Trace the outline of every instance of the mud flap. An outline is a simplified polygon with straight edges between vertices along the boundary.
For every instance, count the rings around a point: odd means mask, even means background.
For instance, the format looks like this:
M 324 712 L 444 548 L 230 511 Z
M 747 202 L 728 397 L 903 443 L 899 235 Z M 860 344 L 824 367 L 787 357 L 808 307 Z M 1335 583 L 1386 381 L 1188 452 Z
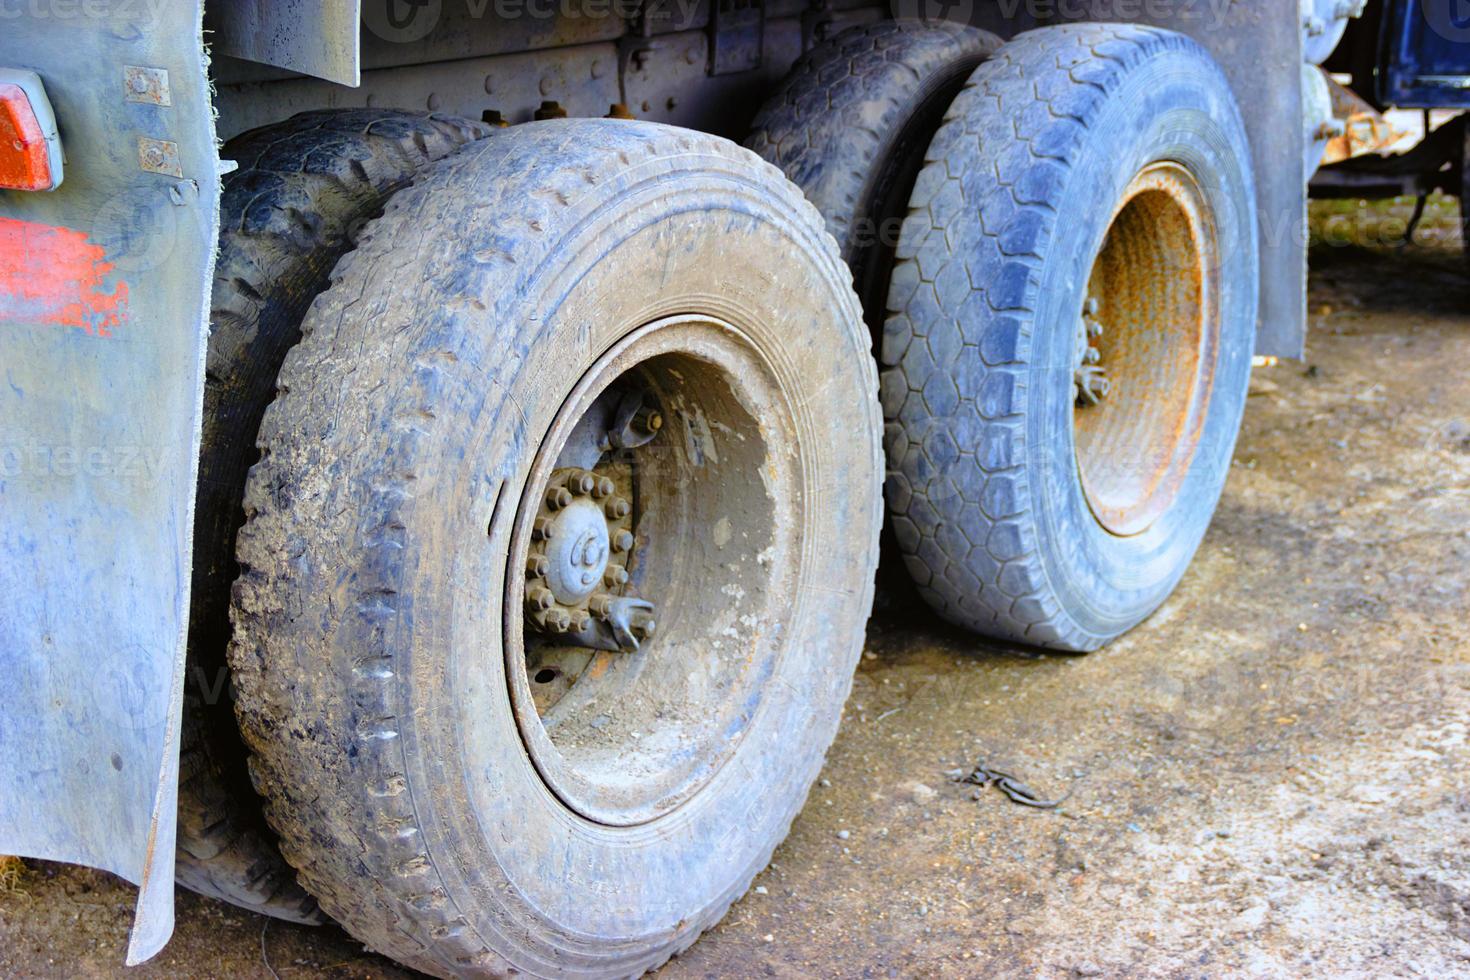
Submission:
M 52 193 L 0 192 L 0 793 L 0 852 L 101 867 L 141 885 L 127 962 L 138 963 L 160 950 L 172 932 L 179 720 L 189 579 L 189 551 L 209 292 L 217 234 L 218 166 L 198 2 L 138 2 L 109 4 L 32 4 L 0 9 L 0 66 L 38 72 L 57 117 L 66 163 L 63 185 Z

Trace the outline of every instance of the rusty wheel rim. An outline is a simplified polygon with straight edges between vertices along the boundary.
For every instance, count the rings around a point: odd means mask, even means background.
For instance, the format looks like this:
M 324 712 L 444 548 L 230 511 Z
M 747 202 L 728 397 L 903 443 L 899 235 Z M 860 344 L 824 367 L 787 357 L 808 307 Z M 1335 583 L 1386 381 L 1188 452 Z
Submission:
M 1125 536 L 1143 533 L 1173 505 L 1188 475 L 1205 422 L 1218 346 L 1218 237 L 1202 188 L 1185 167 L 1162 161 L 1140 170 L 1123 193 L 1093 264 L 1077 322 L 1074 367 L 1073 438 L 1082 492 L 1096 521 L 1111 534 Z
M 732 756 L 760 707 L 763 682 L 776 672 L 800 555 L 801 480 L 790 410 L 773 372 L 741 330 L 711 317 L 679 316 L 641 326 L 599 359 L 568 395 L 534 459 L 523 490 L 512 537 L 504 610 L 506 672 L 514 715 L 529 756 L 548 789 L 569 809 L 598 824 L 629 827 L 665 815 L 696 794 Z M 659 416 L 646 442 L 567 466 L 581 427 L 599 403 L 623 404 L 629 390 L 647 392 L 628 416 Z M 577 572 L 603 543 L 611 544 L 608 566 L 591 569 L 596 584 L 585 589 L 557 574 L 559 520 L 580 510 L 590 513 L 566 523 L 578 533 L 567 567 Z M 590 628 L 612 640 L 610 601 L 634 602 L 627 644 L 620 649 L 590 647 Z M 594 510 L 606 519 L 606 533 L 595 527 Z

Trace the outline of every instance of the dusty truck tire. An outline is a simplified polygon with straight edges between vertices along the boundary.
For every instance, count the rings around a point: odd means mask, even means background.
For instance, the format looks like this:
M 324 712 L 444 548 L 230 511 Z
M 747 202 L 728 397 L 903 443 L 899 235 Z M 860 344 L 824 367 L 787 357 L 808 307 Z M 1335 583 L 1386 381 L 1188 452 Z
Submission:
M 781 169 L 819 210 L 854 275 L 854 284 L 875 337 L 879 336 L 898 231 L 926 148 L 952 100 L 970 73 L 1002 44 L 992 33 L 957 24 L 900 20 L 853 27 L 835 34 L 803 55 L 760 111 L 744 144 Z
M 181 746 L 176 879 L 191 890 L 269 915 L 300 922 L 321 921 L 315 901 L 296 884 L 293 870 L 280 858 L 251 785 L 230 699 L 225 653 L 229 638 L 229 592 L 236 575 L 233 540 L 243 520 L 244 487 L 261 416 L 274 394 L 276 371 L 299 336 L 299 325 L 313 298 L 326 286 L 328 272 L 349 248 L 360 225 L 381 211 L 384 201 L 426 164 L 489 132 L 485 126 L 451 118 L 391 110 L 327 110 L 307 113 L 233 138 L 220 153 L 239 167 L 223 178 L 220 247 L 213 290 L 194 532 L 191 613 Z
M 647 123 L 575 119 L 518 126 L 444 161 L 390 201 L 312 308 L 261 429 L 262 458 L 250 480 L 233 612 L 237 712 L 282 850 L 325 909 L 365 944 L 433 975 L 631 976 L 664 962 L 717 920 L 763 866 L 800 808 L 835 731 L 864 635 L 881 513 L 881 463 L 875 370 L 849 278 L 815 212 L 775 170 L 721 139 Z M 580 646 L 582 636 L 617 637 L 620 652 Z
M 946 619 L 992 637 L 1067 650 L 1092 650 L 1138 623 L 1164 600 L 1183 574 L 1207 527 L 1225 479 L 1245 400 L 1257 308 L 1257 230 L 1248 146 L 1240 115 L 1221 71 L 1197 44 L 1177 34 L 1144 27 L 1087 25 L 1046 28 L 1018 36 L 975 72 L 952 106 L 916 182 L 893 273 L 882 351 L 890 523 L 921 593 Z M 1113 389 L 1094 404 L 1078 386 L 1100 365 Z

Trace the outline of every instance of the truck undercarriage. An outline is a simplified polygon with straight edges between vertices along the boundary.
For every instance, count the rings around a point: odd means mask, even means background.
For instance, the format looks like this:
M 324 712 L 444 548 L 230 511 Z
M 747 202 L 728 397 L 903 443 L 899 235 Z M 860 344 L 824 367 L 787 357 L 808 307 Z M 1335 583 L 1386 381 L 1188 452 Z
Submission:
M 33 167 L 0 193 L 0 554 L 0 746 L 0 850 L 106 868 L 142 886 L 129 961 L 148 959 L 169 938 L 173 882 L 301 922 L 332 914 L 367 942 L 431 973 L 641 971 L 694 941 L 761 869 L 799 806 L 837 722 L 870 599 L 885 497 L 895 553 L 937 615 L 986 635 L 1068 650 L 1095 649 L 1167 597 L 1207 525 L 1238 424 L 1251 355 L 1298 357 L 1305 326 L 1304 154 L 1320 132 L 1304 115 L 1302 11 L 1279 3 L 911 3 L 579 0 L 340 0 L 222 5 L 41 1 L 0 7 L 0 83 Z

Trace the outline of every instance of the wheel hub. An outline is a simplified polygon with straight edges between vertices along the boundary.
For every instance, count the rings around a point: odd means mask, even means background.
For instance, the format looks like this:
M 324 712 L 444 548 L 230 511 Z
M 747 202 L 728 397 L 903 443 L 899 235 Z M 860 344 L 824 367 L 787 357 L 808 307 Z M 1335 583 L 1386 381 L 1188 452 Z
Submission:
M 610 564 L 612 535 L 617 529 L 589 493 L 602 489 L 602 497 L 608 497 L 613 489 L 612 481 L 578 470 L 556 472 L 542 506 L 532 551 L 533 577 L 543 580 L 558 603 L 572 607 L 586 602 L 606 573 Z M 534 559 L 538 554 L 546 557 L 545 567 Z
M 653 603 L 629 594 L 629 568 L 636 542 L 631 490 L 594 468 L 615 463 L 609 454 L 629 454 L 652 441 L 664 422 L 643 391 L 631 391 L 593 410 L 578 442 L 574 440 L 564 455 L 593 461 L 594 469 L 571 466 L 553 470 L 538 508 L 526 562 L 526 620 L 531 629 L 562 644 L 611 651 L 633 652 L 654 633 Z
M 1101 354 L 1095 343 L 1103 335 L 1103 324 L 1097 319 L 1101 304 L 1096 297 L 1089 297 L 1078 320 L 1074 342 L 1075 352 L 1073 370 L 1074 402 L 1077 407 L 1095 405 L 1111 391 L 1111 384 L 1101 363 Z

